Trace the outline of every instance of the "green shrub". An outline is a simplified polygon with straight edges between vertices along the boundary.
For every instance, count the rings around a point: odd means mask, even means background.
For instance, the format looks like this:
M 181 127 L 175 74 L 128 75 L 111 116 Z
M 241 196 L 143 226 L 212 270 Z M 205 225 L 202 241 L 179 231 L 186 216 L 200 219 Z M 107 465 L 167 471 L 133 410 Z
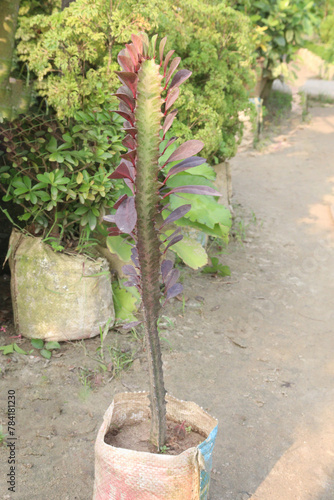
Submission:
M 201 138 L 205 144 L 205 155 L 209 161 L 217 163 L 235 155 L 239 139 L 242 135 L 242 125 L 239 119 L 239 112 L 249 108 L 247 86 L 253 86 L 253 78 L 250 68 L 253 61 L 254 46 L 251 24 L 247 16 L 225 5 L 225 2 L 203 2 L 199 0 L 177 0 L 167 3 L 159 18 L 159 30 L 161 34 L 168 33 L 167 48 L 173 47 L 177 56 L 181 57 L 184 67 L 189 68 L 193 74 L 190 82 L 181 94 L 178 107 L 179 111 L 177 121 L 172 132 L 183 139 L 194 138 Z
M 37 116 L 27 116 L 12 123 L 1 124 L 0 135 L 5 147 L 0 153 L 0 187 L 4 194 L 3 201 L 21 205 L 25 211 L 20 218 L 32 234 L 43 234 L 56 250 L 62 250 L 62 245 L 71 240 L 89 240 L 92 232 L 97 226 L 100 219 L 113 203 L 117 195 L 117 182 L 110 180 L 109 176 L 119 160 L 119 152 L 124 150 L 119 132 L 121 119 L 115 114 L 111 121 L 111 112 L 79 112 L 75 116 L 80 122 L 70 121 L 66 127 L 54 118 L 45 115 Z
M 153 27 L 158 13 L 157 5 L 160 0 L 133 0 L 121 1 L 112 7 L 110 3 L 103 0 L 77 0 L 61 12 L 54 8 L 52 15 L 41 14 L 30 16 L 26 8 L 22 8 L 17 32 L 18 44 L 17 49 L 20 60 L 27 63 L 30 69 L 37 77 L 36 85 L 39 95 L 46 98 L 49 106 L 53 106 L 59 118 L 73 117 L 78 110 L 88 111 L 105 109 L 113 99 L 109 94 L 118 87 L 115 73 L 119 68 L 116 56 L 120 43 L 128 42 L 131 32 Z
M 248 14 L 254 25 L 266 28 L 265 32 L 268 37 L 264 46 L 258 46 L 257 52 L 259 57 L 263 59 L 263 78 L 275 79 L 282 74 L 287 74 L 287 65 L 290 61 L 297 50 L 304 45 L 304 39 L 305 35 L 311 35 L 318 19 L 315 13 L 315 3 L 311 0 L 299 0 L 295 1 L 285 0 L 262 0 L 258 1 L 246 0 L 231 0 L 230 3 L 236 8 Z

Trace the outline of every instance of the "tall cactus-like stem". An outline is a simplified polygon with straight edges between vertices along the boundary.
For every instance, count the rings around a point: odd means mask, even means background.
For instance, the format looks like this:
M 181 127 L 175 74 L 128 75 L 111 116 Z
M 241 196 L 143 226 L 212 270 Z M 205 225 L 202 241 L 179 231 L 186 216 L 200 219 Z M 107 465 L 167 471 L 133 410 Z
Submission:
M 183 68 L 172 77 L 180 62 L 179 56 L 171 60 L 174 51 L 169 51 L 164 61 L 163 56 L 166 38 L 161 40 L 159 48 L 160 64 L 156 62 L 155 48 L 156 36 L 150 43 L 146 35 L 142 33 L 132 36 L 133 43 L 128 45 L 119 55 L 118 60 L 123 71 L 117 73 L 123 85 L 115 95 L 121 100 L 118 112 L 125 120 L 124 128 L 127 134 L 122 144 L 129 150 L 121 155 L 122 161 L 109 178 L 123 179 L 132 192 L 132 197 L 125 194 L 114 205 L 116 213 L 103 218 L 116 225 L 109 228 L 109 236 L 115 236 L 126 232 L 136 242 L 132 249 L 132 260 L 134 265 L 123 265 L 123 271 L 129 278 L 125 285 L 136 286 L 141 294 L 143 307 L 150 380 L 151 424 L 151 442 L 161 449 L 166 440 L 166 407 L 161 352 L 158 329 L 158 322 L 162 287 L 166 301 L 182 293 L 182 285 L 178 283 L 179 271 L 174 269 L 171 260 L 163 260 L 166 250 L 182 239 L 178 229 L 164 234 L 170 225 L 185 215 L 191 208 L 190 204 L 179 207 L 170 213 L 164 201 L 168 195 L 180 192 L 220 196 L 214 189 L 206 186 L 179 186 L 166 193 L 166 182 L 168 178 L 185 170 L 205 163 L 205 159 L 195 156 L 204 146 L 202 142 L 197 140 L 190 140 L 181 145 L 172 152 L 164 165 L 159 166 L 159 148 L 174 120 L 178 110 L 170 111 L 179 94 L 179 87 L 192 73 Z M 162 154 L 178 139 L 173 137 L 165 142 Z M 166 176 L 163 172 L 165 166 L 170 167 Z M 167 209 L 168 217 L 164 212 L 162 223 L 160 214 Z
M 160 276 L 161 243 L 156 223 L 157 209 L 160 199 L 159 195 L 158 172 L 159 145 L 161 141 L 159 134 L 162 115 L 161 108 L 163 102 L 161 98 L 162 89 L 159 68 L 153 60 L 146 60 L 142 65 L 138 73 L 137 102 L 135 114 L 137 133 L 137 154 L 135 188 L 135 204 L 137 215 L 137 248 L 141 274 L 143 311 L 146 335 L 146 347 L 148 351 L 148 358 L 151 393 L 151 441 L 159 447 L 163 446 L 166 438 L 165 423 L 166 414 L 165 391 L 163 376 L 161 353 L 157 323 L 159 315 L 161 294 L 159 282 Z

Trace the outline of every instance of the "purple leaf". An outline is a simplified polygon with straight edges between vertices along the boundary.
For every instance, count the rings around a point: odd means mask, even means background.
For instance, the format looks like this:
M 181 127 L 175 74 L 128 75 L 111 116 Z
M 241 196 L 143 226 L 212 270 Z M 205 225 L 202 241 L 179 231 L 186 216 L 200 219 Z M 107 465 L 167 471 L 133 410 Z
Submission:
M 136 138 L 137 130 L 136 128 L 133 128 L 129 122 L 125 122 L 129 124 L 129 126 L 126 126 L 126 124 L 124 124 L 124 127 L 123 127 L 127 134 L 130 134 L 134 139 Z
M 174 297 L 175 297 L 183 292 L 183 287 L 181 283 L 176 283 L 170 288 L 169 289 L 166 295 L 166 299 L 168 300 Z
M 166 117 L 162 128 L 163 130 L 163 137 L 164 139 L 165 135 L 172 125 L 174 119 L 178 112 L 178 111 L 179 110 L 175 109 L 169 113 Z
M 131 150 L 137 149 L 136 148 L 137 144 L 134 138 L 129 134 L 123 139 L 122 143 L 125 147 Z
M 119 206 L 116 213 L 115 218 L 115 222 L 120 231 L 124 233 L 128 233 L 128 234 L 132 232 L 136 224 L 137 220 L 137 215 L 135 207 L 135 202 L 134 197 L 127 197 Z
M 137 276 L 137 273 L 135 269 L 132 265 L 127 264 L 122 266 L 122 270 L 125 275 L 132 275 Z
M 130 287 L 134 286 L 138 286 L 139 282 L 139 280 L 137 279 L 132 278 L 123 283 L 124 286 Z
M 198 194 L 216 196 L 222 196 L 222 195 L 212 188 L 207 186 L 191 185 L 187 185 L 189 186 L 181 186 L 173 188 L 170 192 L 164 195 L 163 198 L 164 198 L 174 193 L 179 193 L 184 192 L 182 193 Z
M 139 264 L 138 253 L 137 249 L 134 246 L 131 250 L 131 259 L 135 266 L 139 268 Z
M 167 276 L 173 268 L 173 262 L 170 260 L 168 259 L 163 261 L 161 265 L 161 271 L 163 282 L 165 282 Z
M 135 106 L 135 102 L 133 98 L 124 93 L 117 93 L 112 95 L 115 96 L 126 104 L 133 113 L 133 111 Z
M 134 44 L 126 44 L 126 49 L 127 49 L 130 56 L 132 62 L 136 71 L 138 68 L 138 54 Z
M 170 240 L 164 251 L 165 254 L 166 252 L 169 248 L 183 239 L 183 235 L 178 235 L 176 236 Z
M 178 87 L 176 88 L 168 94 L 165 105 L 165 113 L 166 113 L 168 109 L 172 106 L 179 96 L 180 90 Z
M 198 166 L 206 162 L 205 158 L 194 156 L 196 157 L 191 157 L 181 162 L 170 169 L 166 177 L 166 181 L 171 175 L 173 175 L 188 169 L 194 167 Z
M 125 163 L 126 162 L 121 162 L 121 163 L 109 177 L 111 179 L 120 179 L 127 178 L 131 180 L 132 181 L 134 180 L 132 176 L 132 174 L 129 168 Z
M 115 214 L 110 214 L 112 215 L 107 215 L 103 217 L 103 220 L 108 222 L 115 223 Z
M 134 34 L 132 34 L 131 37 L 133 43 L 138 55 L 142 55 L 143 51 L 143 43 L 142 39 L 138 36 Z
M 172 60 L 170 67 L 166 76 L 165 89 L 167 88 L 168 84 L 173 73 L 177 68 L 181 61 L 181 57 L 177 57 Z
M 129 56 L 119 54 L 118 57 L 118 62 L 124 71 L 133 73 L 135 70 L 134 66 Z
M 173 78 L 170 86 L 168 90 L 168 92 L 170 92 L 172 88 L 180 86 L 181 84 L 191 76 L 192 72 L 186 69 L 182 69 L 177 72 Z
M 120 156 L 125 160 L 129 160 L 132 164 L 134 166 L 135 166 L 136 154 L 137 153 L 136 150 L 132 150 L 125 153 Z
M 118 114 L 124 118 L 125 120 L 129 121 L 129 122 L 133 127 L 135 118 L 133 114 L 131 113 L 119 110 L 113 110 L 113 112 Z
M 165 59 L 164 66 L 164 78 L 166 75 L 167 66 L 169 62 L 169 61 L 173 54 L 174 54 L 175 50 L 170 50 L 167 54 Z
M 113 207 L 115 209 L 117 209 L 120 205 L 128 196 L 129 195 L 125 194 L 121 196 L 115 203 Z
M 201 141 L 193 139 L 194 140 L 189 140 L 184 143 L 175 150 L 171 155 L 168 160 L 168 163 L 175 161 L 186 159 L 196 154 L 203 149 L 204 145 L 205 144 Z
M 132 93 L 134 98 L 136 98 L 137 86 L 138 78 L 137 74 L 130 72 L 115 72 L 118 76 L 121 81 L 125 85 L 130 89 Z
M 166 44 L 167 38 L 168 37 L 163 37 L 165 38 L 161 39 L 159 47 L 160 66 L 162 65 L 164 49 Z
M 177 269 L 173 269 L 169 275 L 168 276 L 165 285 L 165 291 L 168 292 L 168 291 L 171 287 L 175 285 L 178 280 L 180 275 L 180 271 Z
M 124 181 L 127 186 L 128 186 L 134 196 L 135 193 L 134 186 L 134 182 L 131 180 L 127 178 L 125 178 Z
M 173 233 L 168 236 L 167 237 L 165 241 L 171 240 L 171 239 L 182 231 L 182 228 L 180 227 L 178 227 Z
M 160 230 L 167 225 L 173 222 L 174 222 L 182 217 L 191 209 L 191 205 L 190 204 L 186 204 L 177 208 L 165 219 L 163 223 L 159 229 Z

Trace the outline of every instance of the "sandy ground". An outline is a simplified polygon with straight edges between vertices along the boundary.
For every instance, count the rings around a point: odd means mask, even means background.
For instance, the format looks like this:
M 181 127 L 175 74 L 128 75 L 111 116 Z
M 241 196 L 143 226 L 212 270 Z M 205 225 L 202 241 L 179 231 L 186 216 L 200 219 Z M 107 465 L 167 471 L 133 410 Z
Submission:
M 210 500 L 333 500 L 334 494 L 334 224 L 330 209 L 334 201 L 334 107 L 313 107 L 311 122 L 284 130 L 263 152 L 248 151 L 239 154 L 232 162 L 236 238 L 220 258 L 232 271 L 231 277 L 219 278 L 184 270 L 184 285 L 189 300 L 184 305 L 176 300 L 169 308 L 163 326 L 164 363 L 167 390 L 176 397 L 195 401 L 219 419 L 219 432 L 215 449 Z M 111 380 L 111 372 L 102 373 L 96 360 L 100 339 L 63 344 L 60 353 L 47 362 L 34 351 L 30 356 L 14 355 L 7 357 L 0 355 L 0 419 L 6 430 L 7 391 L 16 390 L 16 494 L 7 490 L 8 448 L 0 446 L 0 498 L 20 500 L 88 500 L 92 498 L 94 474 L 94 441 L 104 413 L 115 392 L 147 389 L 147 365 L 140 341 L 110 332 L 104 346 L 116 344 L 135 359 L 130 369 Z M 3 302 L 3 319 L 7 324 L 7 333 L 1 333 L 0 344 L 6 344 L 11 333 L 8 299 Z M 19 344 L 28 351 L 31 347 L 26 339 Z M 5 299 L 6 289 L 3 285 L 1 297 Z

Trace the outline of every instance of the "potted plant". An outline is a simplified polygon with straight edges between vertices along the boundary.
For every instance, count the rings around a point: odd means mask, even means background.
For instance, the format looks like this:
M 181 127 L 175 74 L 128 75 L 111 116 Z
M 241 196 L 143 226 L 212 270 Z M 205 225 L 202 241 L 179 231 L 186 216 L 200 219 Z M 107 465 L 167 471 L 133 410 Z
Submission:
M 14 229 L 10 238 L 8 255 L 11 269 L 11 287 L 15 326 L 18 333 L 30 338 L 41 338 L 49 340 L 72 340 L 97 335 L 113 314 L 111 280 L 108 262 L 94 253 L 92 248 L 98 243 L 94 232 L 118 195 L 117 188 L 109 176 L 118 160 L 119 150 L 123 150 L 119 133 L 120 125 L 118 115 L 110 124 L 110 110 L 93 113 L 82 113 L 66 127 L 52 115 L 27 116 L 0 125 L 0 135 L 3 146 L 0 152 L 0 189 L 5 213 L 11 218 L 11 214 L 20 211 L 18 217 L 21 230 Z
M 196 156 L 204 146 L 200 140 L 189 140 L 178 147 L 168 158 L 164 156 L 169 145 L 177 140 L 175 136 L 166 142 L 165 137 L 178 111 L 171 109 L 179 94 L 179 87 L 192 73 L 184 68 L 173 75 L 180 62 L 179 56 L 172 59 L 173 49 L 164 57 L 165 38 L 161 40 L 156 58 L 156 35 L 149 41 L 145 33 L 131 36 L 133 42 L 120 52 L 118 60 L 123 71 L 116 73 L 123 84 L 116 93 L 120 103 L 118 112 L 125 120 L 124 128 L 127 134 L 122 143 L 128 148 L 111 178 L 122 178 L 129 189 L 129 194 L 123 194 L 114 205 L 115 213 L 103 218 L 113 224 L 108 233 L 115 236 L 125 233 L 132 248 L 132 265 L 124 266 L 123 271 L 128 277 L 127 286 L 136 286 L 141 296 L 149 371 L 150 393 L 117 394 L 107 411 L 97 437 L 95 448 L 95 473 L 94 500 L 119 499 L 207 499 L 212 451 L 217 429 L 217 421 L 194 403 L 188 403 L 166 395 L 158 328 L 159 315 L 162 303 L 182 293 L 182 285 L 178 282 L 179 272 L 165 256 L 167 249 L 181 240 L 180 230 L 169 230 L 170 225 L 190 210 L 191 205 L 187 204 L 171 210 L 167 200 L 170 195 L 186 193 L 220 196 L 212 187 L 197 185 L 191 185 L 166 188 L 167 179 L 180 172 L 204 163 L 206 159 Z M 194 444 L 184 450 L 177 448 L 175 456 L 164 452 L 173 447 L 172 441 L 185 435 L 189 429 L 197 432 Z M 145 438 L 141 427 L 148 421 L 150 429 L 147 433 L 145 451 L 138 451 L 132 438 L 127 442 L 128 430 L 139 429 L 141 444 Z

